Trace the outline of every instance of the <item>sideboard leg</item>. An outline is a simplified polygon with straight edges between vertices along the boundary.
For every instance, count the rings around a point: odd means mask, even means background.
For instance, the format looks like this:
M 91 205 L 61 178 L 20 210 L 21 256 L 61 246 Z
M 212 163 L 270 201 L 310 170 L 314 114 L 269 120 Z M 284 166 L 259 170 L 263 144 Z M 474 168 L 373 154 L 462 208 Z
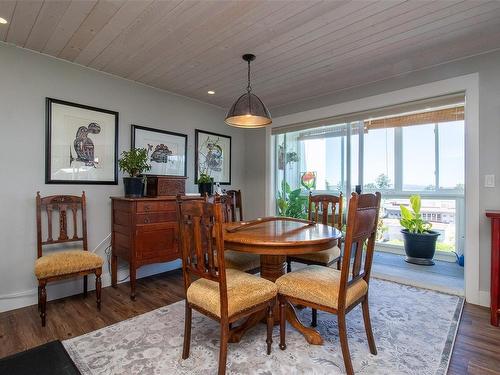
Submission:
M 118 263 L 117 259 L 118 257 L 114 254 L 112 252 L 111 259 L 111 282 L 113 287 L 116 288 L 117 286 L 117 263 Z
M 130 280 L 131 294 L 130 296 L 131 300 L 135 300 L 136 296 L 136 268 L 134 264 L 132 263 L 130 263 Z

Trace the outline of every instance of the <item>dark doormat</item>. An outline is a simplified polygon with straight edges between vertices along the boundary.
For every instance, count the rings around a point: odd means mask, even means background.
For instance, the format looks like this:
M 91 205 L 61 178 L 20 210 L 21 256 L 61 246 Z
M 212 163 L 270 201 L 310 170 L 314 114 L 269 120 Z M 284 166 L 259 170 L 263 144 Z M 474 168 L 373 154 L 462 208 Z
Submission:
M 60 341 L 53 341 L 46 344 L 0 359 L 0 375 L 80 375 L 79 371 L 66 351 Z

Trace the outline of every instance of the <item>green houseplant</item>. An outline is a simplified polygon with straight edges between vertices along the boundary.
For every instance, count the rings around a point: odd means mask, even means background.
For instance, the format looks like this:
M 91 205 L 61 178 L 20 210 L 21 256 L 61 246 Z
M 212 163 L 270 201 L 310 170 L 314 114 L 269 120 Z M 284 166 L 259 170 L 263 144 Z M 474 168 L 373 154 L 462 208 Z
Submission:
M 206 194 L 211 195 L 213 190 L 213 178 L 207 173 L 200 173 L 200 174 L 196 182 L 198 184 L 198 188 L 199 192 L 202 196 Z
M 301 196 L 301 190 L 300 188 L 292 190 L 290 186 L 286 181 L 282 181 L 282 190 L 277 192 L 277 202 L 278 212 L 279 216 L 284 216 L 288 217 L 301 218 L 303 219 L 307 218 L 307 213 L 306 209 L 308 201 L 308 196 Z
M 433 259 L 436 248 L 436 243 L 439 233 L 431 230 L 432 224 L 422 219 L 421 211 L 421 199 L 419 195 L 411 195 L 410 202 L 411 209 L 403 205 L 400 205 L 401 215 L 400 224 L 404 229 L 401 230 L 404 240 L 404 245 L 406 256 L 405 260 L 410 263 L 421 265 L 434 265 Z
M 143 195 L 144 187 L 144 177 L 138 177 L 143 173 L 151 169 L 151 165 L 148 163 L 149 159 L 148 150 L 144 148 L 132 148 L 131 150 L 122 152 L 121 157 L 118 162 L 120 170 L 128 175 L 128 177 L 123 177 L 125 192 L 125 196 L 130 197 L 140 197 Z

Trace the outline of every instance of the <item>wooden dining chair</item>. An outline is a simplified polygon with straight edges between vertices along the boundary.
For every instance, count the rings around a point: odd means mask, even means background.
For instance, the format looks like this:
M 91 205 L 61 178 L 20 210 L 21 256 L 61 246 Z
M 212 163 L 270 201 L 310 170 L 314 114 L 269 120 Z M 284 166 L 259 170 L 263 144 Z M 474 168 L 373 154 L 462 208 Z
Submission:
M 230 249 L 226 249 L 225 254 L 226 268 L 236 269 L 242 271 L 254 274 L 260 272 L 260 256 L 256 254 L 245 253 L 236 251 Z M 240 204 L 241 207 L 241 192 L 239 195 L 240 202 L 238 205 L 238 195 L 231 193 L 231 195 L 229 190 L 225 195 L 206 196 L 206 202 L 216 202 L 221 203 L 224 223 L 237 221 L 237 217 L 236 213 Z M 239 221 L 243 221 L 241 208 L 239 210 Z
M 237 189 L 239 190 L 227 190 L 226 193 L 228 196 L 232 196 L 234 200 L 234 211 L 239 213 L 233 221 L 243 221 L 242 195 L 241 190 Z
M 186 294 L 184 339 L 182 358 L 189 358 L 192 314 L 192 308 L 220 323 L 220 348 L 218 374 L 225 374 L 226 369 L 227 349 L 229 336 L 232 331 L 230 324 L 251 314 L 267 309 L 267 354 L 271 354 L 272 330 L 274 322 L 273 309 L 276 300 L 277 288 L 273 282 L 235 269 L 226 269 L 224 257 L 224 242 L 222 212 L 221 203 L 209 203 L 201 201 L 182 201 L 179 197 L 177 207 L 180 247 L 182 254 L 182 264 L 185 290 Z M 197 280 L 193 281 L 193 275 Z
M 308 214 L 309 220 L 336 227 L 337 229 L 342 230 L 343 222 L 343 212 L 342 208 L 343 202 L 343 196 L 341 192 L 338 196 L 325 194 L 321 195 L 313 195 L 310 191 L 309 195 Z M 292 257 L 287 257 L 287 272 L 291 272 L 291 262 L 296 262 L 311 265 L 319 265 L 329 267 L 335 263 L 340 271 L 341 261 L 340 240 L 337 245 L 332 248 L 322 251 L 305 254 L 296 255 Z
M 285 307 L 287 303 L 298 304 L 331 313 L 337 314 L 341 347 L 347 374 L 354 374 L 349 350 L 347 337 L 346 314 L 359 304 L 362 305 L 364 323 L 370 352 L 376 356 L 377 351 L 372 331 L 369 312 L 368 295 L 370 275 L 373 258 L 381 196 L 378 192 L 374 194 L 352 194 L 349 204 L 346 236 L 341 271 L 327 267 L 314 265 L 281 276 L 276 282 L 279 292 L 280 318 L 280 347 L 283 351 L 286 347 L 285 338 L 286 321 L 285 316 Z
M 38 280 L 38 305 L 43 328 L 46 324 L 46 302 L 47 298 L 46 287 L 48 282 L 76 276 L 83 276 L 83 296 L 87 297 L 87 274 L 96 274 L 96 290 L 97 306 L 100 311 L 101 304 L 101 279 L 103 260 L 100 256 L 88 251 L 86 217 L 86 202 L 85 191 L 82 196 L 64 195 L 58 195 L 43 197 L 37 191 L 36 202 L 37 234 L 37 259 L 35 263 L 34 272 Z M 46 213 L 47 233 L 47 240 L 42 240 L 43 227 L 42 223 L 42 211 Z M 59 225 L 59 234 L 57 239 L 53 239 L 53 223 L 56 218 Z M 68 214 L 70 210 L 72 221 L 72 236 L 69 235 L 68 226 Z M 78 211 L 81 215 L 81 235 L 78 234 Z M 81 243 L 81 247 L 69 247 L 75 243 Z M 53 248 L 51 252 L 42 254 L 49 247 Z M 54 218 L 54 212 L 58 212 L 58 217 Z

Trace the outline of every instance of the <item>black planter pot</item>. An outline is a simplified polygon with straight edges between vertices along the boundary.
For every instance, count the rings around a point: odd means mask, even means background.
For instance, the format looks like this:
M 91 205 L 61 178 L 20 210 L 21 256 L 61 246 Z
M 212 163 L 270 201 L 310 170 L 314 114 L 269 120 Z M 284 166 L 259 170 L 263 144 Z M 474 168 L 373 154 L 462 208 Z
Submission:
M 404 238 L 404 247 L 406 254 L 405 261 L 411 263 L 419 265 L 434 265 L 433 258 L 435 253 L 437 237 L 441 234 L 431 231 L 424 233 L 411 233 L 404 228 L 401 232 Z
M 143 196 L 144 188 L 143 178 L 141 177 L 123 177 L 125 194 L 126 197 L 134 198 Z
M 213 189 L 213 181 L 209 183 L 198 183 L 198 190 L 201 195 L 204 196 L 205 194 L 212 195 Z

